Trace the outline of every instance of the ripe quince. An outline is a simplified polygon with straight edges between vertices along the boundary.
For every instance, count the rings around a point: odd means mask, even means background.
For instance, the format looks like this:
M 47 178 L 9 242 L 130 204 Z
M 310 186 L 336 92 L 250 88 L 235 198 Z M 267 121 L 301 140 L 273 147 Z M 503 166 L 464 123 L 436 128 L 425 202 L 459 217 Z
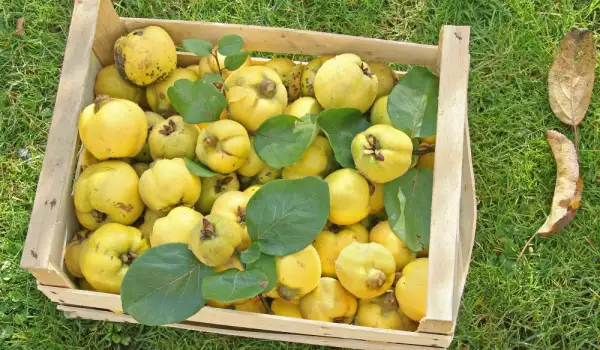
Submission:
M 410 318 L 415 321 L 419 322 L 426 315 L 428 280 L 428 270 L 429 262 L 428 258 L 419 258 L 406 265 L 402 271 L 402 276 L 397 283 L 395 289 L 395 294 L 400 306 L 400 310 Z
M 144 89 L 138 86 L 134 85 L 122 78 L 115 64 L 112 64 L 101 69 L 97 74 L 94 89 L 95 96 L 107 95 L 113 98 L 129 100 L 139 105 L 145 100 L 145 93 Z
M 377 298 L 359 300 L 358 309 L 356 316 L 356 325 L 360 326 L 408 331 L 416 331 L 418 327 L 417 323 L 409 318 L 401 312 L 393 291 L 388 291 Z
M 251 239 L 248 233 L 246 222 L 246 206 L 251 196 L 239 191 L 230 191 L 225 193 L 224 193 L 215 200 L 211 210 L 211 214 L 217 214 L 228 218 L 235 222 L 242 230 L 241 243 L 236 249 L 241 252 L 247 249 L 252 243 Z
M 312 245 L 308 245 L 307 247 L 295 253 L 289 255 L 276 257 L 277 283 L 274 289 L 267 293 L 267 297 L 280 298 L 289 301 L 297 300 L 312 291 L 317 285 L 321 276 L 321 265 L 317 251 Z
M 352 323 L 355 314 L 357 310 L 357 298 L 344 288 L 336 278 L 322 277 L 314 290 L 300 299 L 299 306 L 301 314 L 304 319 L 348 324 Z
M 369 234 L 366 228 L 360 224 L 355 224 L 348 226 L 342 227 L 335 225 L 331 225 L 328 229 L 321 232 L 316 238 L 313 244 L 319 255 L 322 268 L 322 276 L 329 277 L 336 277 L 335 264 L 341 251 L 350 244 L 355 242 L 362 243 L 369 243 Z
M 289 301 L 283 299 L 277 298 L 272 301 L 271 305 L 271 309 L 275 315 L 294 318 L 302 319 L 302 316 L 300 312 L 299 304 L 299 300 Z
M 391 252 L 396 262 L 396 270 L 401 271 L 405 266 L 416 258 L 416 253 L 407 248 L 405 244 L 392 230 L 388 220 L 379 222 L 375 227 L 373 227 L 369 235 L 369 241 L 381 244 Z
M 168 89 L 174 85 L 177 80 L 184 79 L 194 81 L 198 79 L 198 75 L 189 69 L 183 68 L 177 68 L 164 80 L 153 83 L 146 88 L 146 98 L 149 105 L 152 110 L 153 111 L 164 116 L 168 116 L 172 115 L 176 112 L 168 96 Z
M 314 87 L 314 83 L 316 74 L 323 64 L 329 60 L 334 58 L 336 56 L 330 55 L 318 57 L 309 62 L 304 69 L 301 78 L 301 92 L 302 96 L 313 97 L 315 96 Z
M 214 267 L 223 264 L 229 260 L 232 256 L 236 247 L 240 244 L 243 231 L 237 223 L 229 218 L 215 214 L 211 214 L 204 217 L 199 225 L 194 229 L 189 238 L 189 247 L 197 258 L 205 265 Z
M 378 87 L 377 98 L 387 95 L 389 95 L 395 85 L 398 81 L 398 76 L 391 67 L 387 64 L 383 62 L 368 62 L 369 67 L 372 73 L 376 75 L 378 80 Z
M 301 79 L 303 68 L 301 64 L 297 65 L 295 62 L 288 58 L 274 58 L 264 64 L 264 66 L 273 69 L 278 74 L 281 79 L 283 84 L 286 88 L 288 95 L 288 101 L 292 102 L 296 100 L 300 97 Z
M 261 170 L 265 169 L 266 165 L 260 158 L 256 152 L 254 148 L 254 137 L 250 137 L 250 142 L 251 144 L 248 156 L 246 162 L 236 171 L 241 175 L 247 177 L 252 177 L 257 175 Z
M 370 116 L 371 124 L 375 125 L 379 124 L 392 125 L 387 109 L 388 100 L 389 96 L 387 94 L 376 99 L 370 112 Z
M 231 173 L 242 167 L 247 160 L 250 153 L 251 145 L 248 133 L 241 124 L 232 120 L 220 120 L 211 123 L 199 132 L 196 149 L 196 155 L 200 161 L 214 171 L 223 174 Z
M 235 173 L 230 173 L 232 174 L 224 175 L 218 174 L 212 177 L 202 179 L 202 190 L 199 199 L 195 204 L 195 209 L 204 214 L 209 214 L 215 201 L 223 194 L 230 191 L 239 191 L 239 182 Z
M 81 254 L 89 237 L 92 233 L 92 231 L 86 230 L 81 230 L 75 234 L 69 243 L 67 244 L 65 252 L 65 258 L 64 258 L 67 269 L 72 275 L 79 278 L 83 278 L 80 266 L 80 262 Z
M 364 219 L 368 215 L 370 210 L 369 203 L 369 184 L 356 170 L 347 168 L 334 171 L 324 179 L 329 184 L 330 200 L 330 206 L 329 221 L 338 225 L 349 225 L 357 223 Z
M 180 206 L 170 211 L 166 217 L 160 218 L 155 221 L 150 239 L 151 246 L 154 247 L 162 244 L 171 243 L 183 243 L 188 244 L 191 232 L 202 222 L 203 215 L 188 207 Z
M 151 155 L 154 160 L 164 158 L 169 159 L 186 157 L 192 159 L 195 155 L 196 144 L 198 139 L 198 128 L 194 125 L 185 123 L 181 116 L 175 115 L 155 125 L 149 135 L 148 142 Z

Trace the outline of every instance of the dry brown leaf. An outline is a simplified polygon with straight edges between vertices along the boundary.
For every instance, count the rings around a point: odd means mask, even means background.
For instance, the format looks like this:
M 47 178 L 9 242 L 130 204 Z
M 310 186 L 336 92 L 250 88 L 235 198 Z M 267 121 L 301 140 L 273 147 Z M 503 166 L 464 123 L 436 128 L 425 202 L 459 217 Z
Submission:
M 564 123 L 570 125 L 578 125 L 583 119 L 590 103 L 595 73 L 596 55 L 594 34 L 590 31 L 573 28 L 570 32 L 565 35 L 561 42 L 548 76 L 549 98 L 551 108 L 555 115 Z
M 15 35 L 19 36 L 23 36 L 25 34 L 24 25 L 24 18 L 20 17 L 22 18 L 17 18 L 16 22 Z
M 577 152 L 573 143 L 564 135 L 556 131 L 548 130 L 546 135 L 555 159 L 557 168 L 557 175 L 555 188 L 551 211 L 545 223 L 537 232 L 538 235 L 545 236 L 549 236 L 556 233 L 572 221 L 579 206 L 583 190 L 583 182 L 579 172 L 579 165 Z

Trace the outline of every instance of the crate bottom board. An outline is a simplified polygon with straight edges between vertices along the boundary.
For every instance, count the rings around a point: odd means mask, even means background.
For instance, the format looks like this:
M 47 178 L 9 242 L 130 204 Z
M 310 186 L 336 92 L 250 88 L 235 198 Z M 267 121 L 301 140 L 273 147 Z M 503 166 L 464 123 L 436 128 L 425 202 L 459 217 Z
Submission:
M 254 331 L 231 328 L 219 328 L 200 323 L 192 322 L 175 323 L 165 326 L 168 327 L 210 333 L 250 338 L 300 343 L 354 349 L 360 349 L 369 350 L 373 349 L 392 350 L 426 350 L 443 349 L 439 347 L 432 347 L 411 345 L 349 339 L 302 335 L 276 332 Z M 62 311 L 66 317 L 71 319 L 77 318 L 100 321 L 105 321 L 136 324 L 137 322 L 131 316 L 103 310 L 77 307 L 65 305 L 58 305 L 58 310 Z

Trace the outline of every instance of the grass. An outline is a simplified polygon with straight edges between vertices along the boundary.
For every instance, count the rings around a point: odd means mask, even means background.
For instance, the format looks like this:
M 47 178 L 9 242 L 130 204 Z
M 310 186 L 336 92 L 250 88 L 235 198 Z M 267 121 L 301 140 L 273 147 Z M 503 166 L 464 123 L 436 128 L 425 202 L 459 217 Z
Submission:
M 548 239 L 536 238 L 533 248 L 517 266 L 514 262 L 522 245 L 541 224 L 547 215 L 554 187 L 555 165 L 542 131 L 552 129 L 573 134 L 552 115 L 547 99 L 547 74 L 559 40 L 572 26 L 586 27 L 600 34 L 600 1 L 506 0 L 380 0 L 244 1 L 116 0 L 117 11 L 126 16 L 215 21 L 289 27 L 435 44 L 440 26 L 447 23 L 471 25 L 471 71 L 469 93 L 469 114 L 479 208 L 477 238 L 453 348 L 467 349 L 496 348 L 502 349 L 529 348 L 600 349 L 600 166 L 600 114 L 599 81 L 587 116 L 580 128 L 581 170 L 585 183 L 583 205 L 574 221 L 557 236 Z M 316 347 L 132 325 L 115 326 L 99 322 L 66 320 L 47 299 L 36 290 L 34 279 L 18 266 L 34 197 L 53 108 L 72 5 L 71 1 L 16 0 L 0 3 L 0 338 L 3 349 L 116 348 L 122 339 L 129 339 L 132 348 L 263 349 L 307 349 Z M 25 17 L 25 37 L 14 36 L 15 19 Z

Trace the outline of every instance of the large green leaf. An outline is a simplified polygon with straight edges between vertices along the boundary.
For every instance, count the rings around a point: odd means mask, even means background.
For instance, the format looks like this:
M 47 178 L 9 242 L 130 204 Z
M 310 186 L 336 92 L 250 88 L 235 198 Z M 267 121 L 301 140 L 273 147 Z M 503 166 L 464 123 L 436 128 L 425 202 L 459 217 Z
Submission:
M 217 173 L 213 171 L 208 168 L 203 164 L 199 162 L 192 161 L 192 160 L 186 157 L 184 159 L 187 168 L 191 173 L 196 175 L 200 177 L 212 177 L 216 175 Z
M 425 137 L 435 135 L 436 131 L 438 100 L 439 78 L 423 67 L 415 67 L 410 70 L 398 83 L 393 89 L 388 98 L 387 110 L 393 125 L 404 132 L 411 137 Z
M 230 35 L 226 35 L 221 38 L 218 42 L 218 50 L 221 55 L 228 56 L 233 55 L 239 52 L 243 47 L 244 43 L 243 39 L 239 35 L 231 34 Z
M 351 152 L 351 145 L 352 141 L 357 134 L 367 129 L 371 125 L 362 115 L 358 109 L 350 108 L 334 108 L 323 111 L 318 118 L 318 126 L 325 132 L 334 151 L 335 157 L 337 161 L 342 167 L 349 168 L 354 168 L 355 164 Z
M 389 219 L 390 225 L 395 234 L 405 243 L 407 247 L 413 251 L 419 251 L 429 247 L 431 214 L 433 179 L 433 172 L 428 169 L 409 169 L 404 175 L 384 185 L 384 199 L 385 209 Z
M 245 63 L 249 54 L 247 51 L 242 51 L 235 54 L 226 57 L 224 61 L 225 68 L 231 71 L 237 70 L 239 68 Z
M 204 278 L 202 286 L 202 296 L 208 300 L 215 300 L 223 302 L 232 302 L 253 297 L 264 291 L 267 287 L 269 282 L 266 275 L 261 271 L 257 269 L 253 269 L 244 271 L 240 271 L 236 269 L 229 269 Z
M 244 251 L 240 254 L 240 258 L 241 262 L 245 264 L 249 264 L 253 263 L 257 260 L 258 260 L 261 254 L 261 244 L 258 242 L 253 242 L 249 248 Z
M 183 39 L 183 45 L 186 50 L 193 53 L 198 56 L 207 56 L 211 54 L 212 45 L 208 42 L 200 39 L 194 38 Z
M 193 82 L 186 79 L 179 79 L 167 91 L 169 98 L 176 111 L 181 115 L 186 123 L 195 124 L 218 120 L 222 112 L 227 105 L 227 101 L 225 97 L 213 84 L 200 80 Z
M 269 282 L 267 287 L 264 289 L 263 293 L 267 293 L 276 287 L 277 281 L 276 260 L 275 256 L 265 254 L 261 254 L 255 262 L 246 265 L 247 270 L 260 270 L 266 275 Z
M 309 115 L 302 118 L 298 118 L 290 115 L 281 114 L 270 118 L 263 122 L 256 132 L 254 139 L 254 147 L 256 152 L 263 161 L 269 166 L 276 169 L 291 165 L 299 161 L 303 153 L 308 147 L 316 135 L 317 129 L 314 118 Z
M 152 248 L 141 255 L 135 260 L 125 275 L 121 289 L 121 298 L 123 310 L 139 322 L 146 325 L 162 325 L 184 321 L 196 313 L 207 302 L 201 295 L 201 286 L 205 277 L 213 273 L 213 268 L 203 265 L 190 250 L 187 244 L 177 243 L 169 243 Z
M 223 81 L 223 79 L 220 74 L 216 73 L 205 73 L 205 74 L 202 79 L 205 82 L 213 84 L 214 83 L 222 83 Z
M 301 250 L 309 245 L 321 231 L 326 223 L 329 212 L 329 189 L 326 182 L 316 177 L 311 176 L 300 179 L 290 180 L 274 180 L 262 186 L 251 198 L 247 204 L 246 219 L 248 230 L 253 242 L 260 242 L 263 252 L 270 255 L 280 256 L 294 253 Z

